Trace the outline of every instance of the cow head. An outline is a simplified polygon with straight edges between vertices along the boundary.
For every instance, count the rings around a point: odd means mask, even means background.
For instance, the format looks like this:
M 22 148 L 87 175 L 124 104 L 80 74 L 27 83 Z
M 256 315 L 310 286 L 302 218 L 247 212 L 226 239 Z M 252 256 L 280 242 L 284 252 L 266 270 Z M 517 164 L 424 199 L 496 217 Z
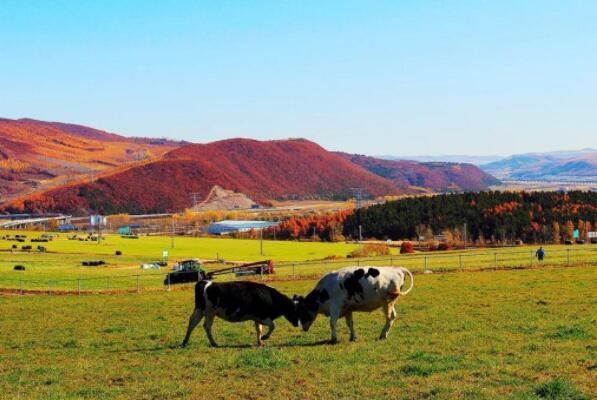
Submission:
M 307 332 L 313 322 L 316 318 L 319 305 L 316 301 L 308 296 L 305 298 L 302 296 L 297 296 L 295 295 L 293 299 L 295 303 L 298 319 L 304 331 Z

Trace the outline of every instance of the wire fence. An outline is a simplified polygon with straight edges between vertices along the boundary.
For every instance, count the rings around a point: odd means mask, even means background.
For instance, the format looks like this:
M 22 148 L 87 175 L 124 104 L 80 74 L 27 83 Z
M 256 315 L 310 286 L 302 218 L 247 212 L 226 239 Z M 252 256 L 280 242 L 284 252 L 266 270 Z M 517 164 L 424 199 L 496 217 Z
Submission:
M 218 277 L 219 280 L 248 279 L 269 281 L 280 280 L 315 279 L 328 272 L 347 266 L 403 266 L 416 273 L 492 270 L 549 266 L 597 266 L 597 246 L 589 245 L 582 248 L 552 250 L 547 253 L 543 261 L 538 261 L 534 250 L 513 249 L 482 252 L 469 252 L 465 251 L 436 253 L 419 253 L 370 258 L 329 260 L 275 263 L 275 274 L 234 276 L 234 274 Z M 0 293 L 22 294 L 73 295 L 131 293 L 152 290 L 170 290 L 192 286 L 192 283 L 174 285 L 168 278 L 167 271 L 162 270 L 158 272 L 146 271 L 129 275 L 74 278 L 40 279 L 18 279 L 14 278 L 0 279 Z M 218 269 L 218 266 L 209 265 L 208 271 Z

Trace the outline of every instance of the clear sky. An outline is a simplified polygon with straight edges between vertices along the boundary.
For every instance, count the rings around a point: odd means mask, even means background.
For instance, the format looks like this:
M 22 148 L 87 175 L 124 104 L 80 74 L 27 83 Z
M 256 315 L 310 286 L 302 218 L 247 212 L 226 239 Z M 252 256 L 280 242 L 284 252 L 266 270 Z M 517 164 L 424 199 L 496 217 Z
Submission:
M 270 138 L 306 137 L 330 149 L 368 154 L 423 155 L 452 154 L 506 154 L 597 146 L 597 1 L 347 1 L 121 1 L 3 0 L 0 9 L 0 117 L 25 117 L 83 124 L 129 136 L 162 136 L 201 142 L 233 137 Z

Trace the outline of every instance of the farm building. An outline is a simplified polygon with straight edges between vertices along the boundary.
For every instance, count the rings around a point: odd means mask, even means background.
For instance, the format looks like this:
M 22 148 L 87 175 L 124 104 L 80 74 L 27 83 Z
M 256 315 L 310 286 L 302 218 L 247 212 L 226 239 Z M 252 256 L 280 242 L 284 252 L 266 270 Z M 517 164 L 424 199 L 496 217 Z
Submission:
M 265 221 L 252 221 L 230 220 L 226 220 L 213 223 L 208 226 L 208 233 L 214 235 L 224 235 L 229 234 L 235 232 L 246 232 L 252 230 L 257 230 L 279 225 L 275 222 Z

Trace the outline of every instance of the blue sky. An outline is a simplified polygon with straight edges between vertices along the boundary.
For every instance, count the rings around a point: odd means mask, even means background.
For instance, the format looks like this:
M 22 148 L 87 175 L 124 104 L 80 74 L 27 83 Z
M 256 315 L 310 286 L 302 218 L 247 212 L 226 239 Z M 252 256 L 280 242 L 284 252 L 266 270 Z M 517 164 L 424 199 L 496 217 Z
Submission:
M 368 154 L 418 155 L 457 154 L 504 154 L 597 146 L 597 2 L 593 1 L 229 1 L 23 1 L 3 0 L 0 12 L 0 116 L 10 118 L 24 117 L 78 123 L 130 136 L 162 136 L 201 142 L 233 137 L 272 138 L 306 137 L 329 149 Z

